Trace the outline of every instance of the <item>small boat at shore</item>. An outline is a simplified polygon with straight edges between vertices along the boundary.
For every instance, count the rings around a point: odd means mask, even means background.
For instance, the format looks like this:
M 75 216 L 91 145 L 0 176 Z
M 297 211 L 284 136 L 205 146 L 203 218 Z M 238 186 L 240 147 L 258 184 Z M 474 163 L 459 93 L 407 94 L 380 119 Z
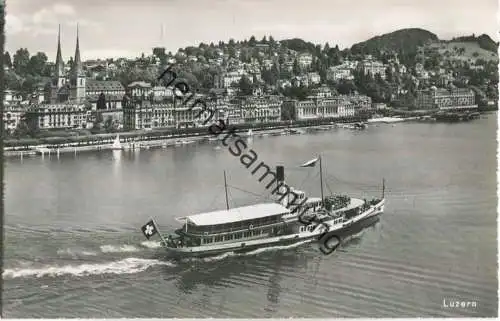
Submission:
M 118 133 L 115 139 L 111 148 L 113 150 L 122 150 L 123 148 L 122 144 L 121 144 L 119 135 Z
M 379 118 L 374 118 L 368 119 L 368 123 L 387 123 L 385 124 L 400 122 L 405 121 L 405 119 L 404 118 L 396 117 L 377 117 Z
M 250 138 L 254 136 L 252 129 L 247 130 L 249 131 L 243 136 L 249 138 Z
M 172 234 L 162 234 L 153 217 L 140 229 L 148 240 L 155 235 L 159 234 L 161 247 L 166 251 L 167 255 L 173 258 L 201 257 L 216 255 L 229 252 L 243 253 L 270 246 L 296 244 L 303 241 L 316 239 L 325 235 L 333 235 L 341 243 L 341 236 L 370 225 L 378 220 L 379 215 L 383 213 L 385 204 L 384 191 L 384 182 L 382 186 L 382 197 L 369 200 L 356 198 L 345 195 L 323 195 L 323 183 L 321 165 L 321 156 L 300 166 L 301 167 L 313 167 L 319 160 L 320 166 L 321 197 L 306 197 L 304 192 L 288 187 L 284 182 L 284 170 L 283 166 L 276 167 L 276 191 L 286 187 L 276 202 L 262 203 L 234 208 L 229 207 L 226 178 L 224 171 L 224 184 L 226 193 L 226 209 L 177 218 L 182 225 Z
M 289 130 L 290 134 L 298 135 L 303 134 L 305 134 L 305 131 L 299 128 L 292 128 Z

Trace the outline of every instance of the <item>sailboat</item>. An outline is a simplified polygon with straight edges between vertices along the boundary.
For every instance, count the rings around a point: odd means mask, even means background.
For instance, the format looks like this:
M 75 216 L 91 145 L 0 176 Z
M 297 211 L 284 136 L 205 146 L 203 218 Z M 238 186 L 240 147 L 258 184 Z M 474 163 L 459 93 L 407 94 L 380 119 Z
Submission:
M 113 150 L 121 150 L 123 149 L 123 145 L 122 147 L 120 140 L 119 135 L 118 133 L 115 139 L 111 148 Z
M 246 252 L 269 246 L 293 244 L 320 237 L 326 233 L 340 233 L 334 235 L 340 235 L 361 229 L 374 223 L 383 212 L 385 203 L 384 194 L 385 184 L 383 183 L 381 198 L 374 198 L 370 201 L 351 197 L 346 195 L 333 195 L 325 197 L 323 193 L 323 185 L 321 156 L 299 166 L 303 167 L 312 167 L 319 161 L 320 167 L 321 197 L 306 197 L 304 192 L 291 188 L 296 197 L 291 200 L 292 193 L 287 193 L 278 201 L 234 208 L 229 207 L 226 176 L 224 171 L 224 185 L 226 197 L 226 209 L 177 218 L 182 225 L 174 234 L 162 234 L 153 218 L 142 227 L 142 232 L 148 239 L 157 233 L 161 240 L 161 244 L 169 256 L 176 258 L 209 256 L 230 252 Z M 284 166 L 276 166 L 276 189 L 282 189 L 284 182 Z M 304 220 L 310 223 L 305 225 Z M 340 236 L 336 236 L 340 242 Z

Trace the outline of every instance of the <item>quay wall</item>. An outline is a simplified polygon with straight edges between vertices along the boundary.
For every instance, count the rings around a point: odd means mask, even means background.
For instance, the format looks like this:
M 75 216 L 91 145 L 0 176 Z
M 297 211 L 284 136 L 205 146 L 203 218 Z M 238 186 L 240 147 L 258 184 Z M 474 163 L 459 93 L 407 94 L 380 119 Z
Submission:
M 137 143 L 157 140 L 204 137 L 210 135 L 206 127 L 198 128 L 183 128 L 177 129 L 173 128 L 157 129 L 146 131 L 119 132 L 104 134 L 100 134 L 81 136 L 33 138 L 27 139 L 12 139 L 4 141 L 5 150 L 11 152 L 29 151 L 40 147 L 52 149 L 62 148 L 66 149 L 71 148 L 97 150 L 110 148 L 117 134 L 120 134 L 120 142 L 132 142 Z M 232 124 L 228 124 L 229 127 L 235 127 L 237 132 L 245 132 L 251 129 L 255 132 L 276 129 L 294 128 L 303 127 L 309 127 L 334 123 L 342 123 L 363 122 L 368 120 L 368 115 L 355 116 L 338 118 L 325 118 L 308 120 L 290 121 L 284 121 L 258 124 L 252 123 Z

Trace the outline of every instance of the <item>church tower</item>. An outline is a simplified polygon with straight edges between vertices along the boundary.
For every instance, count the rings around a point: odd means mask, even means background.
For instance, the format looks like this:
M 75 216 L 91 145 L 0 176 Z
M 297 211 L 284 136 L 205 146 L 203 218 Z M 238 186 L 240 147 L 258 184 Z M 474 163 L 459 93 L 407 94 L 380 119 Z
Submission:
M 63 59 L 62 60 L 61 46 L 60 37 L 61 33 L 61 29 L 59 24 L 57 52 L 56 56 L 55 69 L 53 77 L 50 88 L 51 89 L 50 96 L 50 100 L 55 103 L 59 100 L 58 94 L 60 89 L 66 84 L 66 78 Z
M 85 99 L 86 81 L 81 60 L 79 46 L 79 37 L 78 24 L 77 27 L 77 33 L 75 54 L 74 61 L 71 72 L 70 77 L 70 84 L 71 92 L 70 96 L 73 101 L 80 103 Z

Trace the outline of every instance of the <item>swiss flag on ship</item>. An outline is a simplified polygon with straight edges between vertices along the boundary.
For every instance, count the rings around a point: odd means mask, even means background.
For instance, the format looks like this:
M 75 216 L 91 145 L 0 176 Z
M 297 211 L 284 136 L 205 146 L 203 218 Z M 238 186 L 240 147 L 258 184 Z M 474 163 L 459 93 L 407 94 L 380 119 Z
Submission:
M 141 227 L 141 230 L 142 232 L 148 240 L 158 232 L 155 224 L 153 220 L 151 220 Z

